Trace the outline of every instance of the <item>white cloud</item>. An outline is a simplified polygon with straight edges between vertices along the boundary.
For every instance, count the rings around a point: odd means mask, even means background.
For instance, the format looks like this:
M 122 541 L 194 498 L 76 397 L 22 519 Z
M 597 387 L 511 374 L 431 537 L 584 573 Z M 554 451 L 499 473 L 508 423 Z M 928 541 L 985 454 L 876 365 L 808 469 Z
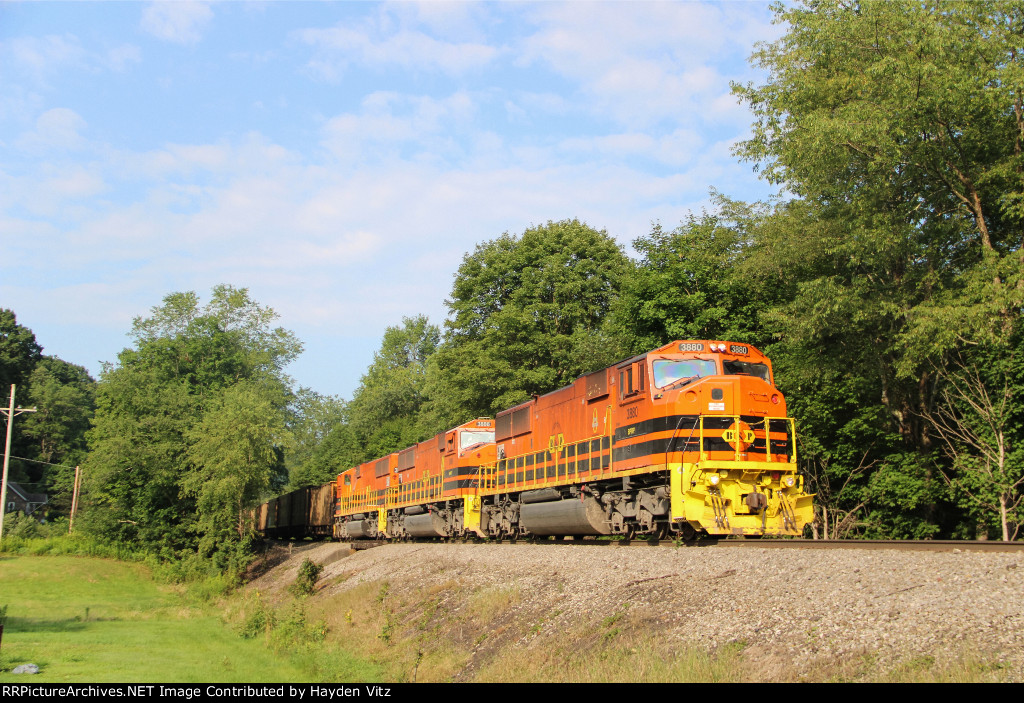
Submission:
M 520 66 L 541 65 L 576 82 L 581 96 L 588 98 L 590 111 L 599 111 L 635 128 L 670 120 L 701 121 L 707 103 L 728 90 L 728 80 L 721 72 L 720 66 L 745 72 L 750 36 L 764 37 L 771 25 L 756 13 L 740 12 L 728 6 L 689 2 L 675 3 L 543 3 L 528 6 L 537 30 L 514 47 Z
M 77 63 L 86 55 L 75 36 L 71 35 L 48 35 L 40 37 L 19 37 L 0 43 L 0 51 L 10 56 L 12 63 L 19 65 L 20 69 L 28 72 L 40 79 L 64 65 Z
M 500 21 L 483 3 L 477 3 L 458 1 L 421 0 L 417 2 L 388 2 L 382 9 L 381 23 L 396 23 L 402 26 L 421 25 L 429 29 L 432 35 L 453 39 L 483 41 L 486 34 L 486 28 Z
M 214 15 L 208 3 L 189 0 L 155 0 L 143 11 L 140 23 L 141 28 L 148 33 L 160 39 L 174 43 L 185 44 L 197 43 Z
M 15 145 L 27 151 L 35 152 L 45 150 L 59 150 L 66 151 L 80 149 L 86 144 L 80 133 L 86 126 L 85 120 L 73 110 L 66 108 L 55 108 L 46 111 L 37 117 L 33 130 L 20 136 Z
M 106 185 L 100 175 L 79 166 L 73 166 L 63 173 L 58 174 L 42 183 L 44 189 L 58 198 L 71 199 L 79 199 L 94 196 L 105 190 Z
M 311 28 L 298 31 L 295 35 L 303 42 L 313 47 L 316 53 L 307 66 L 316 74 L 329 81 L 335 81 L 352 64 L 375 67 L 400 67 L 410 71 L 438 72 L 453 75 L 479 70 L 501 53 L 499 49 L 478 41 L 467 41 L 438 39 L 421 30 L 402 27 L 386 8 L 376 16 L 352 25 L 339 25 L 328 29 Z M 423 12 L 421 7 L 417 18 L 431 17 L 436 27 L 438 16 Z
M 41 36 L 26 36 L 0 41 L 0 65 L 4 70 L 2 75 L 4 88 L 0 103 L 11 102 L 20 91 L 40 89 L 52 90 L 51 82 L 69 72 L 78 71 L 93 73 L 109 70 L 124 72 L 131 66 L 141 62 L 141 51 L 137 46 L 125 44 L 101 50 L 90 50 L 83 47 L 78 37 L 70 34 Z M 0 106 L 0 117 L 6 112 Z
M 699 155 L 704 142 L 696 130 L 680 128 L 666 135 L 659 137 L 646 133 L 639 132 L 612 134 L 595 137 L 572 138 L 563 140 L 558 147 L 565 152 L 585 157 L 617 160 L 639 158 L 647 159 L 656 162 L 678 166 L 683 166 Z
M 438 160 L 453 155 L 464 156 L 462 140 L 476 129 L 473 120 L 477 112 L 477 101 L 469 94 L 458 92 L 444 98 L 435 98 L 427 96 L 411 96 L 382 91 L 370 94 L 362 102 L 360 112 L 342 114 L 330 119 L 324 124 L 322 143 L 335 157 L 347 163 L 351 163 L 369 159 L 375 162 L 397 157 L 404 146 L 410 148 L 416 153 Z
M 140 48 L 134 45 L 125 44 L 108 50 L 106 53 L 103 61 L 106 66 L 115 71 L 122 72 L 126 70 L 130 65 L 139 64 L 142 60 L 142 56 Z

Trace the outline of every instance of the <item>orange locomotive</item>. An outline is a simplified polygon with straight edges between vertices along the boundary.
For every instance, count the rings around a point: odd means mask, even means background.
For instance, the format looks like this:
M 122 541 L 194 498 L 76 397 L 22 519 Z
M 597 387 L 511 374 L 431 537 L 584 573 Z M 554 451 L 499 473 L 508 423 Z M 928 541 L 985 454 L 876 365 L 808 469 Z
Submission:
M 799 535 L 813 516 L 812 496 L 804 492 L 802 477 L 796 473 L 795 425 L 786 415 L 784 398 L 774 386 L 770 361 L 752 346 L 719 341 L 692 340 L 675 342 L 579 378 L 572 384 L 499 413 L 496 419 L 475 419 L 425 442 L 346 471 L 337 477 L 336 538 L 480 536 L 501 538 L 531 535 L 677 535 L 687 539 L 699 532 L 717 535 Z
M 471 421 L 404 450 L 345 471 L 338 476 L 335 486 L 337 501 L 335 537 L 342 539 L 384 536 L 391 538 L 459 536 L 467 529 L 466 512 L 479 502 L 476 494 L 482 466 L 495 464 L 494 420 L 487 418 Z

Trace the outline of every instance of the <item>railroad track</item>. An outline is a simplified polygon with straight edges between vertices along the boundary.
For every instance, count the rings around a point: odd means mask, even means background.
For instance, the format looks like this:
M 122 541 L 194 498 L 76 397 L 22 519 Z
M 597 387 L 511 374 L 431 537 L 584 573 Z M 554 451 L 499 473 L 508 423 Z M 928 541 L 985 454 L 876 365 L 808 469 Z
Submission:
M 670 540 L 613 540 L 531 539 L 527 538 L 513 541 L 455 540 L 450 542 L 469 545 L 476 544 L 575 546 L 601 546 L 611 548 L 648 548 L 652 546 L 678 548 L 769 548 L 792 549 L 845 549 L 956 552 L 1007 552 L 1024 553 L 1024 542 L 933 540 L 823 540 L 801 539 L 728 539 L 704 538 L 689 542 L 677 542 Z M 389 544 L 389 541 L 352 541 L 349 545 L 354 550 L 368 549 Z M 438 543 L 437 541 L 423 540 L 420 543 Z
M 907 551 L 935 551 L 944 552 L 971 551 L 994 552 L 1024 552 L 1024 542 L 978 541 L 936 540 L 827 540 L 793 539 L 728 540 L 717 540 L 714 546 L 723 547 L 801 548 L 806 549 L 891 549 Z

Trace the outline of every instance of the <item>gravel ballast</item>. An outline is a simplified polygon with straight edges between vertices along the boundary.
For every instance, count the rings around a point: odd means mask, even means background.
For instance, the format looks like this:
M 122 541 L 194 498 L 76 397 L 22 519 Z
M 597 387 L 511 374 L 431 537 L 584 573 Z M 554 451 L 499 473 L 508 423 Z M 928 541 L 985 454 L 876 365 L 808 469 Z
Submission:
M 520 597 L 515 606 L 524 618 L 545 614 L 542 626 L 533 630 L 536 638 L 565 631 L 584 620 L 599 621 L 627 610 L 667 642 L 712 649 L 740 642 L 750 656 L 783 662 L 790 670 L 830 660 L 839 661 L 868 656 L 882 667 L 926 656 L 940 662 L 969 656 L 1001 667 L 1003 680 L 1024 681 L 1024 553 L 922 552 L 883 549 L 647 548 L 549 544 L 391 544 L 358 551 L 339 559 L 343 546 L 327 544 L 303 551 L 302 556 L 328 563 L 321 578 L 334 581 L 329 589 L 347 589 L 363 583 L 387 581 L 392 591 L 415 590 L 453 581 L 463 588 L 516 589 Z M 301 559 L 297 553 L 288 566 L 294 568 Z

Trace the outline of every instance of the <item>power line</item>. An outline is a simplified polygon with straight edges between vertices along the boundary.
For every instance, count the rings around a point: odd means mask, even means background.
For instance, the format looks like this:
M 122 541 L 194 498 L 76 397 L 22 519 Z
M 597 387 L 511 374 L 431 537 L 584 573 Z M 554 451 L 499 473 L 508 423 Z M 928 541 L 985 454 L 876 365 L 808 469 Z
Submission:
M 13 459 L 31 462 L 39 464 L 44 464 L 50 466 L 55 466 L 72 469 L 76 468 L 73 466 L 66 465 L 47 462 L 40 460 L 21 457 L 12 456 L 9 458 Z

